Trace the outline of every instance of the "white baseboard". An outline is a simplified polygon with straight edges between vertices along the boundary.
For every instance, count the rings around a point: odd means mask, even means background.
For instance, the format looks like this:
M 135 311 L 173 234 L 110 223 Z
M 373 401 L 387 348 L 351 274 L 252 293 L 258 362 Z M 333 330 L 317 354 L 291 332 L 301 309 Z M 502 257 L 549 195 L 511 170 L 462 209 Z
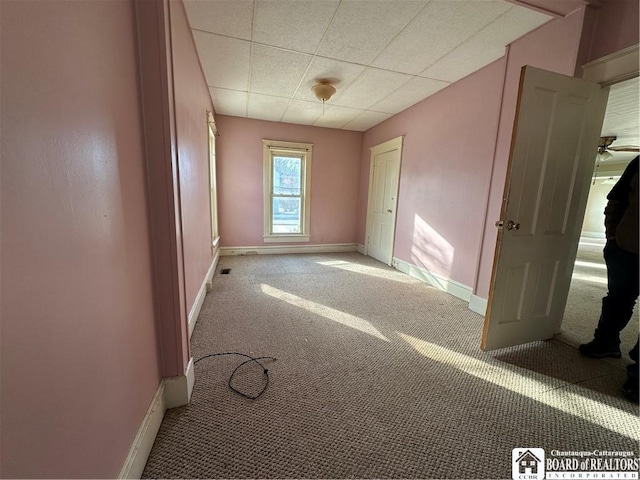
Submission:
M 470 310 L 483 316 L 486 316 L 486 312 L 488 303 L 487 299 L 472 294 L 469 303 L 469 308 Z
M 581 238 L 595 239 L 599 239 L 606 240 L 606 236 L 604 232 L 592 232 L 584 231 L 582 232 L 581 233 Z
M 237 247 L 220 247 L 220 256 L 236 256 L 262 254 L 289 254 L 312 253 L 334 253 L 353 252 L 357 250 L 356 243 L 345 243 L 343 244 L 328 244 L 306 245 L 261 246 Z
M 207 293 L 211 290 L 211 284 L 213 275 L 220 256 L 218 248 L 215 253 L 214 257 L 197 295 L 188 317 L 189 337 L 191 337 Z
M 471 287 L 433 273 L 424 268 L 409 263 L 400 259 L 394 257 L 392 261 L 392 266 L 400 271 L 423 281 L 442 291 L 449 293 L 456 297 L 469 302 L 472 291 Z
M 366 255 L 366 253 L 365 246 L 361 244 L 357 244 L 357 252 L 362 253 L 360 254 Z
M 164 396 L 166 408 L 168 409 L 186 405 L 189 403 L 192 392 L 195 379 L 194 374 L 194 363 L 193 358 L 190 358 L 184 374 L 179 376 L 165 378 L 163 379 L 165 396 Z
M 155 394 L 137 433 L 118 477 L 120 479 L 140 479 L 144 469 L 167 408 L 165 402 L 165 384 L 162 380 Z
M 139 428 L 119 475 L 118 479 L 140 479 L 167 409 L 183 406 L 189 403 L 194 384 L 194 365 L 193 358 L 190 358 L 184 374 L 176 377 L 163 378 L 155 394 Z

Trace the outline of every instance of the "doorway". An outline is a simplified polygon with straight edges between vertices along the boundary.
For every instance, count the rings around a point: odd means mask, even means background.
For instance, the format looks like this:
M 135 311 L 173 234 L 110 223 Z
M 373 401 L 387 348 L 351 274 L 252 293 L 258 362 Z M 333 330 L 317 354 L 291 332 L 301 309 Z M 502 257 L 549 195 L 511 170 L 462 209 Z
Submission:
M 617 149 L 629 150 L 640 145 L 640 78 L 636 78 L 611 85 L 601 137 L 617 137 L 611 144 L 612 149 L 597 158 L 586 209 L 561 332 L 556 338 L 568 344 L 576 347 L 580 344 L 590 341 L 599 316 L 601 301 L 607 290 L 606 269 L 602 253 L 605 242 L 603 211 L 607 201 L 606 196 L 622 174 L 627 165 L 639 153 L 631 151 L 621 151 Z M 621 334 L 621 348 L 623 352 L 629 351 L 637 339 L 639 316 L 636 308 L 630 324 Z

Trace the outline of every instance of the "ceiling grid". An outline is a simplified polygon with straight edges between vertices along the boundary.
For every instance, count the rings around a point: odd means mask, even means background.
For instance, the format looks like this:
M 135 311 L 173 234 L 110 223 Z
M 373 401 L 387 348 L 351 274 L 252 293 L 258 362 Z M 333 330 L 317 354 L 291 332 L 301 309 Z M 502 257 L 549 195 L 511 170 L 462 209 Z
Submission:
M 550 20 L 551 16 L 501 0 L 185 0 L 186 9 L 215 110 L 218 114 L 362 131 L 370 128 L 501 57 L 506 45 Z M 338 92 L 324 105 L 313 96 L 311 87 L 320 80 L 329 80 Z

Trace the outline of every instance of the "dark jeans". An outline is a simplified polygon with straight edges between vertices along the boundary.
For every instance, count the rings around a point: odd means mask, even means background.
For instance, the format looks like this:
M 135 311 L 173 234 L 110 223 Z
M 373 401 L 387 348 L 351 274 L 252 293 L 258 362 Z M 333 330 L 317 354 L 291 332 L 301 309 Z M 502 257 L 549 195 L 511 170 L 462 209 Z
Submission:
M 620 343 L 620 332 L 628 323 L 633 313 L 634 306 L 639 294 L 639 257 L 637 253 L 633 253 L 619 248 L 614 241 L 608 241 L 604 249 L 604 257 L 607 269 L 608 294 L 603 298 L 601 314 L 594 336 L 595 340 L 605 345 L 618 347 Z

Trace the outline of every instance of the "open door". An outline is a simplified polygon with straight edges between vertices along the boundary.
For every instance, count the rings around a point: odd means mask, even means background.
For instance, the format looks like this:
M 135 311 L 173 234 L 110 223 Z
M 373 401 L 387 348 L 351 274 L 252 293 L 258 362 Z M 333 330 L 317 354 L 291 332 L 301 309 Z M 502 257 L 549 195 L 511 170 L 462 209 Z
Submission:
M 395 234 L 396 212 L 399 184 L 399 179 L 403 137 L 400 136 L 371 148 L 371 156 L 366 235 L 367 239 L 366 246 L 366 254 L 388 265 L 392 263 Z
M 526 66 L 522 69 L 519 95 L 508 170 L 500 220 L 495 224 L 499 229 L 487 310 L 481 344 L 482 350 L 490 350 L 550 338 L 559 331 L 566 304 L 588 192 L 607 100 L 607 91 L 596 84 Z

